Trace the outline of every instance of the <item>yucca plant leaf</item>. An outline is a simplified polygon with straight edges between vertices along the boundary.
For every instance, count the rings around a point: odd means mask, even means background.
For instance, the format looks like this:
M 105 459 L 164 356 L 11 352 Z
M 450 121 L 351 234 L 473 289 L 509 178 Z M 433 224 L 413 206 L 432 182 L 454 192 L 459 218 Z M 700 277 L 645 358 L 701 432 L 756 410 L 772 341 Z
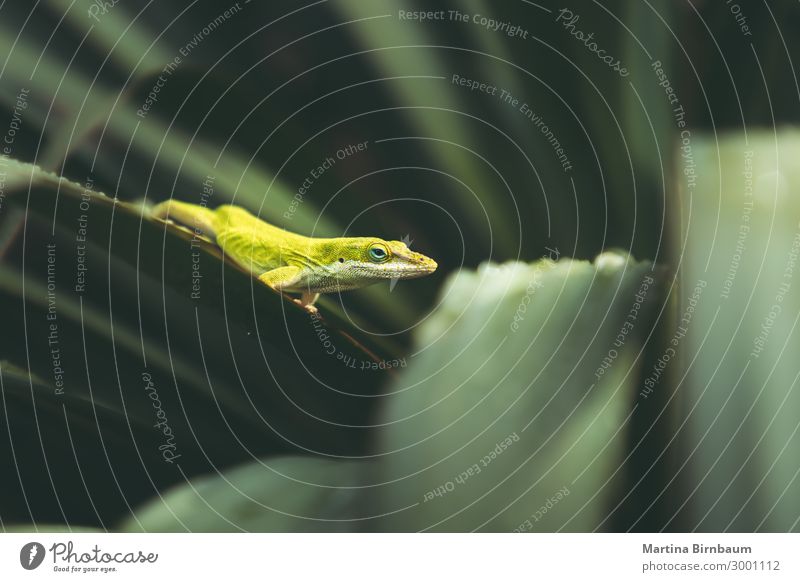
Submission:
M 800 406 L 796 358 L 800 347 L 799 319 L 800 307 L 800 200 L 795 196 L 800 183 L 800 171 L 796 162 L 800 153 L 800 131 L 787 129 L 779 132 L 761 131 L 742 133 L 695 135 L 677 159 L 684 219 L 678 232 L 685 246 L 679 322 L 672 331 L 675 337 L 683 335 L 679 395 L 686 422 L 678 434 L 685 454 L 675 474 L 684 481 L 685 493 L 675 505 L 668 528 L 678 521 L 685 529 L 703 531 L 798 531 L 800 527 L 800 461 L 796 453 L 800 444 L 800 430 L 796 412 Z M 702 168 L 702 172 L 684 174 L 686 168 Z M 652 396 L 667 388 L 655 384 Z
M 121 439 L 135 457 L 117 454 L 83 470 L 90 491 L 99 486 L 98 475 L 112 476 L 123 465 L 137 476 L 121 489 L 125 496 L 110 497 L 104 516 L 123 513 L 164 486 L 265 455 L 285 452 L 356 455 L 367 449 L 371 417 L 380 385 L 392 373 L 378 363 L 395 360 L 340 318 L 311 319 L 303 310 L 221 257 L 216 247 L 198 240 L 187 230 L 143 217 L 138 207 L 118 201 L 24 163 L 8 162 L 4 193 L 3 232 L 7 232 L 0 283 L 4 332 L 0 338 L 0 355 L 38 377 L 48 386 L 16 421 L 37 423 L 33 417 L 41 407 L 54 406 L 60 411 L 66 396 L 101 408 L 120 419 L 110 436 L 98 428 L 93 433 L 99 447 L 107 439 Z M 100 517 L 83 506 L 62 514 L 49 507 L 34 520 L 95 524 Z M 42 428 L 50 437 L 67 441 L 53 423 Z M 39 441 L 19 440 L 15 444 L 20 455 Z M 145 438 L 130 429 L 131 425 L 144 425 Z M 170 454 L 180 454 L 176 464 Z
M 657 283 L 652 265 L 619 253 L 604 253 L 593 263 L 572 260 L 485 265 L 476 272 L 463 272 L 452 278 L 443 292 L 443 308 L 421 328 L 415 343 L 419 355 L 393 386 L 393 394 L 383 411 L 379 455 L 373 479 L 382 486 L 369 490 L 374 505 L 391 515 L 378 524 L 378 529 L 445 531 L 537 531 L 602 529 L 619 493 L 619 470 L 627 452 L 624 438 L 633 408 L 641 338 L 651 328 L 651 304 L 658 298 Z
M 267 532 L 328 531 L 351 531 L 357 528 L 359 522 L 358 515 L 364 511 L 357 506 L 357 500 L 361 493 L 359 486 L 359 462 L 302 457 L 275 457 L 237 467 L 216 475 L 202 477 L 165 493 L 162 498 L 153 500 L 139 509 L 119 527 L 123 531 L 173 532 L 179 531 L 222 532 L 234 531 Z

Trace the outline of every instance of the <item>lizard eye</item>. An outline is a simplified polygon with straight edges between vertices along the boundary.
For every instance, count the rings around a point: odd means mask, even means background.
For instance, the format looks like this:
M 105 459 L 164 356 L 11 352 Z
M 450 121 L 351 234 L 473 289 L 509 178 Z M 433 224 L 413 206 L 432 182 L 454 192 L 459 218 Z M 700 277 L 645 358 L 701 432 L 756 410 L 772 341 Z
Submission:
M 369 251 L 369 256 L 372 261 L 377 263 L 383 262 L 388 259 L 388 253 L 385 247 L 377 244 L 370 247 Z

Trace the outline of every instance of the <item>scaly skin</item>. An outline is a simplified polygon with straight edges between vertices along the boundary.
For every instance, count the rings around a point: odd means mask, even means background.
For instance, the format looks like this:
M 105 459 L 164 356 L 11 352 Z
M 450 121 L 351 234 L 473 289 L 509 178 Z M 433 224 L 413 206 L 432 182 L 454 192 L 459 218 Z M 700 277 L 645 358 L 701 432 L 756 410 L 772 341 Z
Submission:
M 314 238 L 292 233 L 263 221 L 238 206 L 224 205 L 213 210 L 197 205 L 175 201 L 166 201 L 152 208 L 152 216 L 165 220 L 169 219 L 201 232 L 216 242 L 228 256 L 267 285 L 279 291 L 302 293 L 301 298 L 293 300 L 312 313 L 318 311 L 313 305 L 320 293 L 336 292 L 359 288 L 390 279 L 408 279 L 429 275 L 437 269 L 437 263 L 424 255 L 412 251 L 401 241 L 387 241 L 373 237 Z

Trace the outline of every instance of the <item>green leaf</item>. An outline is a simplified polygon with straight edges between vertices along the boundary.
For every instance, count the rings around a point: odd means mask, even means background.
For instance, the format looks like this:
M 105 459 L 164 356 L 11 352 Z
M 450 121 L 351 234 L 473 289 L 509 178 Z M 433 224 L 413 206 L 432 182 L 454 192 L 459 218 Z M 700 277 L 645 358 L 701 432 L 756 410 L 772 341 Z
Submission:
M 185 297 L 189 295 L 194 302 L 224 314 L 229 323 L 252 324 L 253 312 L 269 311 L 299 327 L 308 327 L 306 314 L 289 300 L 254 280 L 242 269 L 230 261 L 224 261 L 218 247 L 202 239 L 198 239 L 186 228 L 143 216 L 138 205 L 115 201 L 102 193 L 90 191 L 81 185 L 28 164 L 9 159 L 4 193 L 10 202 L 48 220 L 54 229 L 62 226 L 70 232 L 75 232 L 81 216 L 86 215 L 93 228 L 88 228 L 89 241 L 108 248 L 112 237 L 122 241 L 112 247 L 113 258 L 136 268 L 139 275 L 143 274 L 164 282 Z M 191 297 L 191 269 L 186 269 L 191 263 L 191 252 L 197 248 L 210 264 L 202 273 L 204 285 L 212 291 Z M 354 329 L 344 329 L 343 341 L 360 352 L 360 356 L 370 358 L 368 350 L 381 353 L 382 347 Z M 232 302 L 222 306 L 214 293 L 224 285 L 217 276 L 223 272 L 227 296 L 252 296 L 256 306 Z M 337 323 L 346 321 L 341 316 L 333 315 Z
M 687 377 L 678 387 L 687 423 L 677 434 L 684 454 L 674 474 L 683 480 L 686 492 L 675 505 L 669 524 L 700 531 L 800 531 L 800 429 L 797 420 L 800 398 L 797 356 L 800 351 L 800 205 L 797 194 L 800 183 L 800 130 L 756 131 L 723 135 L 695 133 L 677 158 L 683 208 L 679 239 L 685 246 L 679 313 L 681 321 L 671 331 L 676 338 L 681 334 L 682 366 L 677 378 Z M 651 398 L 667 388 L 656 383 Z M 698 172 L 684 175 L 684 168 L 698 168 Z
M 33 464 L 32 472 L 7 481 L 0 490 L 0 515 L 5 519 L 106 525 L 164 487 L 266 455 L 297 453 L 359 455 L 367 451 L 379 384 L 391 373 L 374 364 L 390 357 L 349 323 L 331 316 L 313 321 L 305 311 L 222 258 L 215 246 L 192 240 L 192 232 L 141 216 L 140 210 L 29 165 L 8 160 L 0 227 L 4 258 L 0 270 L 0 357 L 41 379 L 42 389 L 26 396 L 25 382 L 8 393 L 12 442 L 5 449 L 8 467 L 16 466 L 10 451 Z M 72 504 L 53 496 L 53 491 L 104 491 L 94 509 L 89 498 L 71 493 Z M 165 458 L 162 447 L 177 443 L 179 459 L 175 465 Z M 200 294 L 193 297 L 193 270 L 198 259 L 201 276 Z M 36 515 L 26 516 L 23 492 L 29 492 Z M 40 440 L 52 444 L 53 458 L 42 459 Z M 84 444 L 73 455 L 68 430 Z M 165 415 L 173 438 L 162 431 L 157 414 Z M 79 266 L 86 266 L 83 287 L 78 289 Z M 52 483 L 42 471 L 57 463 Z M 113 443 L 113 455 L 106 456 L 103 443 Z
M 106 530 L 95 528 L 79 526 L 72 526 L 60 524 L 12 524 L 6 526 L 2 529 L 3 533 L 35 533 L 39 534 L 44 533 L 104 533 Z
M 593 263 L 572 261 L 484 265 L 476 272 L 462 272 L 444 289 L 442 307 L 417 333 L 418 354 L 390 391 L 380 424 L 377 454 L 368 460 L 353 461 L 307 458 L 273 458 L 193 481 L 146 505 L 121 525 L 125 531 L 200 531 L 501 530 L 587 530 L 602 526 L 617 495 L 619 469 L 625 454 L 624 440 L 635 385 L 640 331 L 648 329 L 650 306 L 658 294 L 652 266 L 619 253 L 605 253 Z M 610 353 L 614 354 L 609 367 L 601 367 Z
M 476 272 L 463 272 L 453 278 L 443 292 L 442 308 L 420 329 L 416 345 L 418 355 L 396 384 L 382 416 L 383 425 L 374 480 L 385 485 L 369 489 L 373 504 L 390 515 L 376 524 L 380 530 L 487 531 L 582 531 L 608 527 L 606 519 L 617 498 L 618 473 L 625 455 L 624 438 L 636 388 L 639 335 L 650 330 L 649 305 L 658 295 L 652 266 L 619 253 L 604 253 L 593 262 L 566 260 L 554 263 L 484 265 Z M 611 366 L 602 368 L 604 357 Z
M 407 10 L 407 5 L 397 0 L 380 0 L 366 3 L 355 0 L 343 0 L 335 3 L 335 8 L 348 21 L 348 27 L 384 76 L 391 78 L 418 77 L 413 83 L 406 79 L 393 84 L 393 92 L 414 129 L 422 138 L 419 143 L 442 169 L 466 184 L 472 192 L 490 192 L 495 186 L 490 175 L 461 144 L 467 144 L 473 141 L 469 130 L 468 117 L 460 114 L 462 102 L 456 88 L 446 80 L 452 73 L 444 51 L 432 52 L 429 47 L 436 43 L 435 37 L 424 28 L 411 23 L 396 20 L 397 12 Z M 470 229 L 479 232 L 485 227 L 486 213 L 493 214 L 492 209 L 506 209 L 508 201 L 499 196 L 482 197 L 480 207 L 474 204 L 470 197 L 456 191 L 447 203 L 462 208 Z M 499 229 L 493 232 L 494 242 L 502 252 L 511 254 L 519 243 L 512 229 Z
M 342 531 L 353 530 L 358 521 L 349 517 L 358 493 L 358 462 L 345 462 L 336 460 L 301 457 L 268 458 L 211 476 L 199 478 L 165 493 L 162 498 L 151 501 L 120 525 L 121 531 L 174 532 L 181 531 L 214 532 L 247 531 L 252 532 Z
M 146 495 L 153 495 L 152 482 L 171 482 L 166 463 L 152 464 L 145 481 L 142 474 L 142 452 L 156 450 L 160 443 L 149 419 L 139 419 L 91 399 L 88 394 L 69 390 L 58 396 L 54 396 L 54 387 L 45 380 L 7 361 L 0 361 L 0 465 L 10 468 L 0 483 L 0 525 L 13 532 L 18 527 L 41 529 L 40 523 L 49 524 L 64 523 L 63 528 L 79 528 L 91 524 L 110 528 L 110 516 Z M 128 501 L 123 496 L 119 483 L 125 483 Z M 134 484 L 144 487 L 144 492 L 135 491 Z M 25 521 L 33 525 L 18 525 Z

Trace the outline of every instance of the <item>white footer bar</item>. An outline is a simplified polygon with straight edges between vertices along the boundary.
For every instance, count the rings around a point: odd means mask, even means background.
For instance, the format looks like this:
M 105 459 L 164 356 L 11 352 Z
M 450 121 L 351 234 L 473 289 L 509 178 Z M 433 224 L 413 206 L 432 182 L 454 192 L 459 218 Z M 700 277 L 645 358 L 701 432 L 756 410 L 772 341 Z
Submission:
M 460 582 L 474 580 L 574 580 L 578 579 L 643 580 L 800 580 L 800 534 L 255 534 L 171 534 L 15 533 L 0 535 L 0 580 L 164 580 L 181 578 L 185 580 L 319 580 L 343 582 L 446 579 Z

